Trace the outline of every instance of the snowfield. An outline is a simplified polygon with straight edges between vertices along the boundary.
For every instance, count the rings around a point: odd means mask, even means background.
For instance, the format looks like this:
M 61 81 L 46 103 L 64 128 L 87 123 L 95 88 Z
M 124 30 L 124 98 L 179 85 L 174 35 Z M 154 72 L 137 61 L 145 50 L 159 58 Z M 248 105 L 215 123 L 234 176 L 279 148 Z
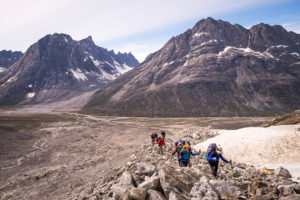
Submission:
M 281 166 L 287 168 L 291 173 L 294 179 L 300 176 L 300 125 L 283 125 L 281 126 L 274 126 L 266 128 L 260 127 L 252 127 L 235 130 L 219 130 L 220 135 L 198 144 L 193 147 L 197 150 L 206 151 L 209 144 L 214 143 L 218 144 L 222 147 L 224 156 L 225 158 L 230 159 L 236 162 L 240 162 L 253 165 L 259 168 L 263 167 L 274 168 Z

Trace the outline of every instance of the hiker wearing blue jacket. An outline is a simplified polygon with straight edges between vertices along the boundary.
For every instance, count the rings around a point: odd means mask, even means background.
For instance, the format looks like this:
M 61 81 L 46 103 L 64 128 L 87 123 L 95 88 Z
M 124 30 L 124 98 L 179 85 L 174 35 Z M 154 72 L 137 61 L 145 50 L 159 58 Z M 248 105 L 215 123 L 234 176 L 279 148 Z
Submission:
M 227 160 L 221 155 L 223 154 L 217 153 L 217 151 L 215 150 L 213 151 L 209 154 L 209 155 L 207 159 L 210 165 L 212 173 L 216 178 L 217 174 L 217 173 L 219 161 L 220 157 L 225 163 L 230 163 L 232 162 Z
M 193 153 L 191 152 L 191 148 L 189 148 L 189 145 L 185 145 L 184 144 L 183 149 L 180 154 L 180 156 L 178 160 L 180 161 L 180 165 L 181 167 L 185 167 L 187 166 L 189 162 L 190 156 L 195 156 L 200 154 L 198 153 Z

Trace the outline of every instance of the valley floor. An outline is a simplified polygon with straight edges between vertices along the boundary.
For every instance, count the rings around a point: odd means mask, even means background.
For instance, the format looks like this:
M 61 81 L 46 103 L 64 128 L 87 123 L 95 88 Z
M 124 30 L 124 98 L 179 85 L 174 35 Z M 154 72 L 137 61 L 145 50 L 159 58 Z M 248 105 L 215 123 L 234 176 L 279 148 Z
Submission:
M 75 194 L 79 194 L 85 188 L 102 183 L 104 176 L 117 169 L 127 162 L 130 158 L 131 153 L 142 144 L 146 144 L 150 142 L 150 134 L 154 131 L 166 130 L 169 137 L 175 137 L 181 134 L 187 128 L 194 126 L 211 126 L 215 128 L 228 129 L 235 129 L 250 126 L 259 126 L 271 120 L 268 118 L 143 118 L 121 117 L 104 117 L 83 115 L 72 112 L 51 112 L 41 113 L 11 112 L 6 110 L 0 112 L 0 183 L 0 199 L 68 199 Z

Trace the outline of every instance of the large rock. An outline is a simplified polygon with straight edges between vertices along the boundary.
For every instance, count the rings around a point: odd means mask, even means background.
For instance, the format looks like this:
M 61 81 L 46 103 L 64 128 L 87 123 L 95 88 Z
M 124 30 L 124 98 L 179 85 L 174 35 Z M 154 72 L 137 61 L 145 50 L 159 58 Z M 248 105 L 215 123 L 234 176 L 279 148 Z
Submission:
M 282 167 L 278 167 L 280 168 L 275 169 L 274 174 L 275 172 L 275 175 L 281 176 L 285 178 L 291 178 L 292 177 L 289 171 L 286 169 Z
M 233 176 L 236 177 L 240 177 L 244 175 L 245 173 L 243 169 L 236 167 L 234 167 L 233 170 Z
M 196 183 L 193 188 L 192 188 L 190 192 L 192 200 L 200 200 L 198 199 L 205 200 L 217 200 L 219 199 L 219 195 L 217 191 L 210 185 L 208 179 L 205 177 L 201 177 L 200 182 L 201 183 Z
M 147 191 L 146 190 L 142 188 L 138 188 L 132 187 L 130 193 L 130 198 L 134 200 L 145 200 L 147 195 Z
M 151 190 L 148 190 L 149 196 L 150 197 L 146 199 L 148 200 L 166 200 L 166 199 L 160 192 L 150 189 Z
M 231 183 L 227 181 L 221 180 L 210 180 L 209 183 L 214 189 L 218 191 L 218 193 L 222 195 L 223 194 L 235 195 L 236 191 L 237 193 L 237 188 Z
M 300 184 L 294 184 L 293 186 L 296 193 L 299 194 L 300 194 Z
M 277 189 L 280 195 L 287 196 L 291 194 L 294 194 L 295 193 L 293 185 L 279 185 Z
M 164 191 L 165 197 L 168 198 L 171 192 L 175 192 L 174 193 L 173 197 L 175 195 L 180 199 L 189 199 L 190 197 L 189 191 L 191 190 L 193 186 L 197 181 L 194 177 L 184 171 L 183 169 L 179 168 L 176 169 L 175 167 L 167 165 L 165 165 L 159 169 L 159 173 L 160 181 L 162 187 Z
M 156 167 L 149 163 L 142 162 L 138 164 L 138 168 L 136 172 L 137 174 L 142 175 L 149 175 L 149 176 L 153 175 L 153 173 L 157 170 Z
M 125 171 L 120 178 L 120 179 L 119 183 L 122 184 L 128 185 L 130 186 L 134 186 L 134 181 L 132 176 L 130 172 L 129 171 Z
M 144 182 L 139 185 L 138 184 L 138 188 L 142 188 L 146 190 L 152 189 L 155 190 L 158 188 L 160 181 L 160 179 L 157 173 L 153 174 L 150 178 L 147 178 Z
M 111 187 L 112 191 L 114 194 L 114 196 L 121 198 L 123 200 L 129 200 L 130 198 L 130 187 L 128 185 L 122 184 L 116 184 Z

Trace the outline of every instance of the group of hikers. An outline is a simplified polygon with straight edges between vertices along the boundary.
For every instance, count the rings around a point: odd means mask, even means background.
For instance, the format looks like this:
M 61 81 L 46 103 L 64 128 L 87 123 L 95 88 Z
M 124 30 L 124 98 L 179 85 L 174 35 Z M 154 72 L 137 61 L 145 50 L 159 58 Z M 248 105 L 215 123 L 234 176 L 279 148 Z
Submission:
M 196 156 L 200 154 L 202 150 L 198 150 L 200 151 L 193 154 L 191 146 L 189 141 L 180 140 L 175 142 L 175 148 L 171 155 L 173 155 L 177 154 L 179 166 L 182 167 L 187 167 L 187 166 L 191 167 L 190 158 L 192 156 Z M 216 145 L 216 143 L 211 143 L 208 147 L 204 157 L 205 160 L 210 166 L 212 174 L 216 177 L 217 175 L 219 160 L 220 159 L 226 163 L 232 163 L 231 160 L 229 161 L 225 159 L 222 155 L 222 149 L 221 147 Z M 163 156 L 163 147 L 165 143 L 166 132 L 162 130 L 160 134 L 161 134 L 160 138 L 156 133 L 152 133 L 151 136 L 152 146 L 156 143 L 158 144 L 160 151 L 160 152 Z

